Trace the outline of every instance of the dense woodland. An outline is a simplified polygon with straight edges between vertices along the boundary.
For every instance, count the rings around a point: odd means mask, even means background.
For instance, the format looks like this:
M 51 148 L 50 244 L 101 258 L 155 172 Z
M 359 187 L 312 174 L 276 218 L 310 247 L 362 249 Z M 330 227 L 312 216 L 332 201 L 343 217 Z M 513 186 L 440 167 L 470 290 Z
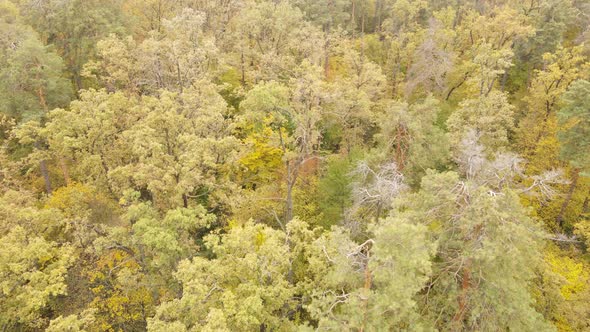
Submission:
M 590 0 L 0 0 L 0 330 L 7 331 L 546 331 L 590 331 L 590 13 Z

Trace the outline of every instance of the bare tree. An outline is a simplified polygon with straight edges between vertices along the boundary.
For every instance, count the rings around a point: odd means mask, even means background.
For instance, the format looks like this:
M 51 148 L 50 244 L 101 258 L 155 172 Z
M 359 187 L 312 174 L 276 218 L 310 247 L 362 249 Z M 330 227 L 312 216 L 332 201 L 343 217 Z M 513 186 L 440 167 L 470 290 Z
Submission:
M 431 18 L 427 37 L 423 43 L 417 48 L 414 54 L 415 61 L 413 62 L 408 71 L 408 79 L 406 83 L 405 90 L 406 95 L 410 95 L 418 86 L 422 85 L 426 91 L 430 92 L 435 91 L 441 91 L 445 90 L 445 78 L 447 73 L 452 69 L 453 63 L 452 53 L 449 52 L 440 47 L 436 39 L 436 33 L 441 23 Z
M 374 213 L 377 219 L 381 216 L 383 209 L 392 204 L 393 199 L 406 189 L 404 182 L 404 177 L 399 171 L 397 166 L 394 162 L 390 162 L 380 165 L 374 170 L 366 161 L 362 161 L 356 166 L 351 175 L 357 177 L 357 181 L 353 183 L 353 204 L 351 212 L 355 213 L 364 210 L 369 214 Z

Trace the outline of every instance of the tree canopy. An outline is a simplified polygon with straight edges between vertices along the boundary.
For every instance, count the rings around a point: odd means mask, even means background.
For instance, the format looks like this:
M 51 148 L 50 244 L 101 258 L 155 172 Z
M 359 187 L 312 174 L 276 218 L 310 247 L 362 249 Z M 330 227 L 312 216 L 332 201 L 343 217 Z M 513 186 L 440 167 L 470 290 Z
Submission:
M 590 115 L 590 0 L 141 0 L 0 0 L 0 331 L 360 331 L 590 331 Z

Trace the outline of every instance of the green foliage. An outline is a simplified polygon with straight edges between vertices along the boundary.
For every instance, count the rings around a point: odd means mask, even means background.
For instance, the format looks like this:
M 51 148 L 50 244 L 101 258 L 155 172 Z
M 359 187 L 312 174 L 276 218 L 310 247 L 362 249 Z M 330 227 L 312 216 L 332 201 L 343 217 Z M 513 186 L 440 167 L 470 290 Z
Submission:
M 11 116 L 19 121 L 38 120 L 42 118 L 49 109 L 67 104 L 71 95 L 71 87 L 69 81 L 64 76 L 64 63 L 61 57 L 56 53 L 52 47 L 43 45 L 36 32 L 24 24 L 16 8 L 11 6 L 4 0 L 0 5 L 3 10 L 0 19 L 0 25 L 4 31 L 2 33 L 0 71 L 0 113 Z
M 148 329 L 152 331 L 187 330 L 199 329 L 208 331 L 231 330 L 245 331 L 262 328 L 285 330 L 294 328 L 288 318 L 289 312 L 296 304 L 293 298 L 295 289 L 289 281 L 290 277 L 291 262 L 294 257 L 285 233 L 259 224 L 248 223 L 229 230 L 228 234 L 220 235 L 211 234 L 207 237 L 206 244 L 213 252 L 215 259 L 210 260 L 199 257 L 181 262 L 175 276 L 183 285 L 182 297 L 163 304 L 158 308 L 155 318 L 149 320 Z
M 0 239 L 0 285 L 3 295 L 0 301 L 0 305 L 3 309 L 0 315 L 0 324 L 6 329 L 11 329 L 21 324 L 28 327 L 39 327 L 44 324 L 42 310 L 46 308 L 51 299 L 66 293 L 67 286 L 65 282 L 65 277 L 68 267 L 72 264 L 74 257 L 72 248 L 68 246 L 60 246 L 54 242 L 48 241 L 40 237 L 32 236 L 29 231 L 20 226 L 15 226 L 11 231 L 3 235 Z
M 327 162 L 325 172 L 319 180 L 318 187 L 318 195 L 319 205 L 322 215 L 322 226 L 329 227 L 336 224 L 343 219 L 347 209 L 351 206 L 350 198 L 352 193 L 350 174 L 352 170 L 352 159 L 344 157 L 335 157 Z
M 416 225 L 403 218 L 385 218 L 373 230 L 375 237 L 359 245 L 351 240 L 346 231 L 336 228 L 315 242 L 316 256 L 311 262 L 316 271 L 318 280 L 312 294 L 312 301 L 308 308 L 312 316 L 318 320 L 318 327 L 324 329 L 351 330 L 386 330 L 399 329 L 419 330 L 425 326 L 417 311 L 415 297 L 428 279 L 431 272 L 430 258 L 434 248 L 433 243 L 427 239 L 427 228 L 423 225 Z M 383 312 L 392 313 L 383 317 Z
M 505 0 L 485 1 L 407 0 L 0 0 L 0 331 L 325 331 L 589 331 L 590 170 L 589 81 L 587 0 Z
M 25 17 L 25 21 L 39 32 L 44 42 L 55 45 L 66 64 L 70 78 L 77 90 L 84 88 L 81 76 L 82 66 L 93 56 L 96 43 L 111 33 L 123 33 L 125 29 L 119 0 L 84 0 L 50 1 L 39 3 L 35 1 L 23 0 L 20 3 L 21 12 Z
M 106 331 L 113 330 L 145 330 L 147 318 L 152 316 L 158 302 L 172 298 L 178 291 L 178 284 L 171 278 L 180 260 L 195 256 L 200 248 L 196 236 L 211 227 L 215 220 L 215 216 L 209 214 L 201 207 L 190 209 L 181 208 L 170 210 L 163 216 L 148 203 L 137 202 L 137 193 L 128 192 L 121 203 L 127 205 L 126 213 L 122 215 L 124 225 L 110 228 L 108 235 L 94 241 L 93 252 L 98 256 L 93 266 L 87 267 L 86 275 L 90 283 L 93 297 L 89 307 L 95 310 L 93 328 Z
M 73 172 L 78 179 L 89 181 L 113 194 L 120 194 L 127 189 L 147 190 L 158 206 L 165 207 L 188 206 L 188 195 L 193 195 L 199 188 L 209 188 L 226 180 L 218 173 L 223 167 L 227 170 L 238 146 L 238 141 L 227 134 L 229 130 L 224 116 L 226 108 L 223 100 L 211 85 L 203 85 L 181 94 L 162 91 L 160 97 L 129 97 L 119 92 L 110 94 L 103 90 L 99 91 L 90 90 L 82 93 L 81 100 L 72 103 L 69 110 L 57 109 L 51 112 L 45 134 L 57 154 L 70 157 L 77 162 Z M 218 205 L 226 203 L 221 192 L 211 204 Z
M 413 184 L 418 184 L 426 169 L 435 169 L 440 168 L 448 162 L 449 156 L 449 144 L 448 139 L 443 131 L 437 124 L 437 120 L 440 113 L 439 102 L 435 99 L 430 97 L 422 101 L 411 105 L 404 102 L 389 102 L 384 107 L 384 111 L 380 118 L 379 125 L 381 130 L 376 139 L 384 149 L 383 153 L 394 156 L 396 162 Z
M 65 317 L 61 316 L 51 321 L 46 331 L 51 332 L 61 332 L 65 331 L 70 332 L 83 332 L 88 330 L 91 325 L 95 322 L 94 314 L 94 310 L 86 310 L 79 315 L 70 315 Z
M 480 141 L 490 153 L 496 151 L 500 148 L 507 146 L 510 132 L 514 129 L 513 110 L 513 106 L 509 104 L 507 96 L 503 93 L 496 91 L 492 91 L 488 96 L 481 96 L 477 99 L 464 100 L 460 105 L 459 109 L 452 114 L 447 121 L 451 142 L 453 146 L 458 147 L 460 142 L 464 139 L 469 131 L 474 130 Z
M 462 182 L 455 173 L 430 174 L 423 178 L 420 191 L 397 203 L 400 209 L 413 220 L 425 222 L 438 246 L 436 259 L 433 263 L 433 277 L 428 285 L 429 291 L 421 298 L 427 311 L 426 316 L 437 322 L 436 327 L 442 329 L 481 330 L 514 329 L 518 330 L 551 329 L 540 314 L 533 307 L 534 302 L 528 291 L 535 276 L 535 268 L 541 261 L 540 233 L 538 226 L 528 217 L 526 209 L 520 205 L 518 197 L 511 189 L 496 193 L 487 188 L 470 181 Z
M 587 175 L 589 175 L 590 169 L 590 115 L 589 111 L 590 107 L 590 82 L 583 80 L 578 80 L 573 83 L 563 97 L 565 106 L 558 111 L 558 118 L 563 130 L 559 133 L 559 137 L 561 145 L 560 156 L 564 159 L 570 162 L 573 167 L 580 169 Z

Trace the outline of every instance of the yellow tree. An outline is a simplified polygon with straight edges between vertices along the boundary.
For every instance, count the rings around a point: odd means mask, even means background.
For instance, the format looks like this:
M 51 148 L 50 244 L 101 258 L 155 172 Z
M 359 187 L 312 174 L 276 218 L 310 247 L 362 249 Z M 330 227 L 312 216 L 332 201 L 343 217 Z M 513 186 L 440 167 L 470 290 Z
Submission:
M 565 122 L 560 124 L 558 120 L 558 111 L 563 105 L 563 95 L 574 81 L 589 74 L 590 64 L 583 54 L 583 46 L 576 46 L 571 48 L 560 48 L 554 53 L 544 55 L 544 68 L 536 71 L 536 75 L 532 82 L 525 98 L 526 106 L 526 113 L 520 114 L 516 132 L 516 145 L 528 162 L 526 172 L 531 175 L 537 175 L 547 170 L 569 166 L 560 157 L 560 143 L 558 139 L 558 134 Z M 586 194 L 585 190 L 580 191 L 581 196 L 576 195 L 577 173 L 574 169 L 570 169 L 571 186 L 562 186 L 561 191 L 565 194 L 563 200 L 555 200 L 547 204 L 543 202 L 533 202 L 549 226 L 562 228 L 564 224 L 564 215 L 573 196 L 581 204 Z

